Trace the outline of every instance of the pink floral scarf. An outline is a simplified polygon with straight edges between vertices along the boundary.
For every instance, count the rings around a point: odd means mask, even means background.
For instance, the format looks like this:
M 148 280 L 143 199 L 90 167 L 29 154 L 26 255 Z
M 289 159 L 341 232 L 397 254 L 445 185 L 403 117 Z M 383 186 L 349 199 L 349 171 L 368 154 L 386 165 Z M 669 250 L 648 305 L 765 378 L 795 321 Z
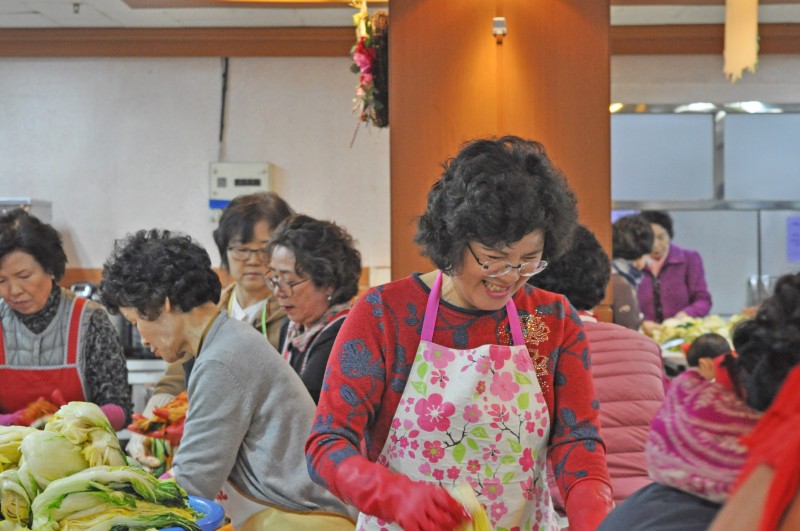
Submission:
M 698 371 L 690 369 L 679 375 L 673 380 L 663 403 L 652 423 L 646 445 L 646 454 L 650 476 L 658 482 L 690 493 L 714 502 L 721 503 L 727 499 L 736 478 L 747 457 L 747 450 L 740 442 L 740 437 L 753 429 L 761 416 L 760 412 L 750 408 L 730 390 L 716 383 L 706 380 Z

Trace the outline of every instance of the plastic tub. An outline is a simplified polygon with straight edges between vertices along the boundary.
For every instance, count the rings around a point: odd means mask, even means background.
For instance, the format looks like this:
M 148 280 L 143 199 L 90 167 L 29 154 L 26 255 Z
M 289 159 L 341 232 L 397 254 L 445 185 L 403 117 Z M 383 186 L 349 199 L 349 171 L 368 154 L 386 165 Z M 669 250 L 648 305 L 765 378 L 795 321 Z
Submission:
M 211 500 L 189 495 L 188 499 L 190 507 L 203 515 L 196 523 L 199 525 L 202 531 L 213 531 L 221 527 L 225 516 L 223 507 Z M 171 528 L 162 528 L 162 531 L 183 531 L 182 527 L 173 527 Z

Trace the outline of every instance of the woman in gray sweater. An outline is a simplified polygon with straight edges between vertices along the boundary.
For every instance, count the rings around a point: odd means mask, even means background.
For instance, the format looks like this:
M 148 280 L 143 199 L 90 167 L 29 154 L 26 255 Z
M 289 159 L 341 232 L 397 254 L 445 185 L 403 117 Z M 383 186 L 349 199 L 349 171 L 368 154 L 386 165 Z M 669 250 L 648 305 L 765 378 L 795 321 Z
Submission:
M 312 482 L 306 471 L 304 443 L 313 422 L 315 406 L 298 375 L 250 325 L 230 318 L 217 308 L 221 285 L 206 251 L 187 236 L 152 230 L 138 232 L 117 243 L 113 253 L 105 264 L 100 289 L 103 301 L 111 311 L 120 313 L 139 330 L 144 343 L 158 356 L 170 363 L 184 360 L 189 404 L 181 445 L 173 461 L 173 476 L 189 494 L 217 500 L 224 506 L 236 529 L 240 529 L 249 517 L 264 510 L 303 513 L 308 516 L 303 526 L 314 526 L 314 517 L 324 512 L 338 513 L 345 524 L 348 508 L 326 490 Z

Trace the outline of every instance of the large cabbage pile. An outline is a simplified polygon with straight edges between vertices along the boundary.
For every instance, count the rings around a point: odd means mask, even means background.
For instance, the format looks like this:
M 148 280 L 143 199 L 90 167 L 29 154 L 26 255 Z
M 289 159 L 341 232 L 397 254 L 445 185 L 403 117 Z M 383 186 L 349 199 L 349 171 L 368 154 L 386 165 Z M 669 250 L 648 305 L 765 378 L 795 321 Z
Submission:
M 31 529 L 35 531 L 76 530 L 147 529 L 179 526 L 191 531 L 200 531 L 195 521 L 197 515 L 188 505 L 186 493 L 172 480 L 159 480 L 139 467 L 129 466 L 115 432 L 98 406 L 84 402 L 71 402 L 58 410 L 41 431 L 26 427 L 0 427 L 0 527 L 0 531 L 13 531 Z

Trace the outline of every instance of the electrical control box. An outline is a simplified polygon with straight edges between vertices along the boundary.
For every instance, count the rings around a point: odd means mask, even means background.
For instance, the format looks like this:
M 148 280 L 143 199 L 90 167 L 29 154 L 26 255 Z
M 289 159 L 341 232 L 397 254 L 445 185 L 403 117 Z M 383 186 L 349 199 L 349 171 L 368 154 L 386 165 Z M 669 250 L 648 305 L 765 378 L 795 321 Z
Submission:
M 244 163 L 216 162 L 210 164 L 209 181 L 209 209 L 224 209 L 231 200 L 240 195 L 269 191 L 271 183 L 271 163 Z

